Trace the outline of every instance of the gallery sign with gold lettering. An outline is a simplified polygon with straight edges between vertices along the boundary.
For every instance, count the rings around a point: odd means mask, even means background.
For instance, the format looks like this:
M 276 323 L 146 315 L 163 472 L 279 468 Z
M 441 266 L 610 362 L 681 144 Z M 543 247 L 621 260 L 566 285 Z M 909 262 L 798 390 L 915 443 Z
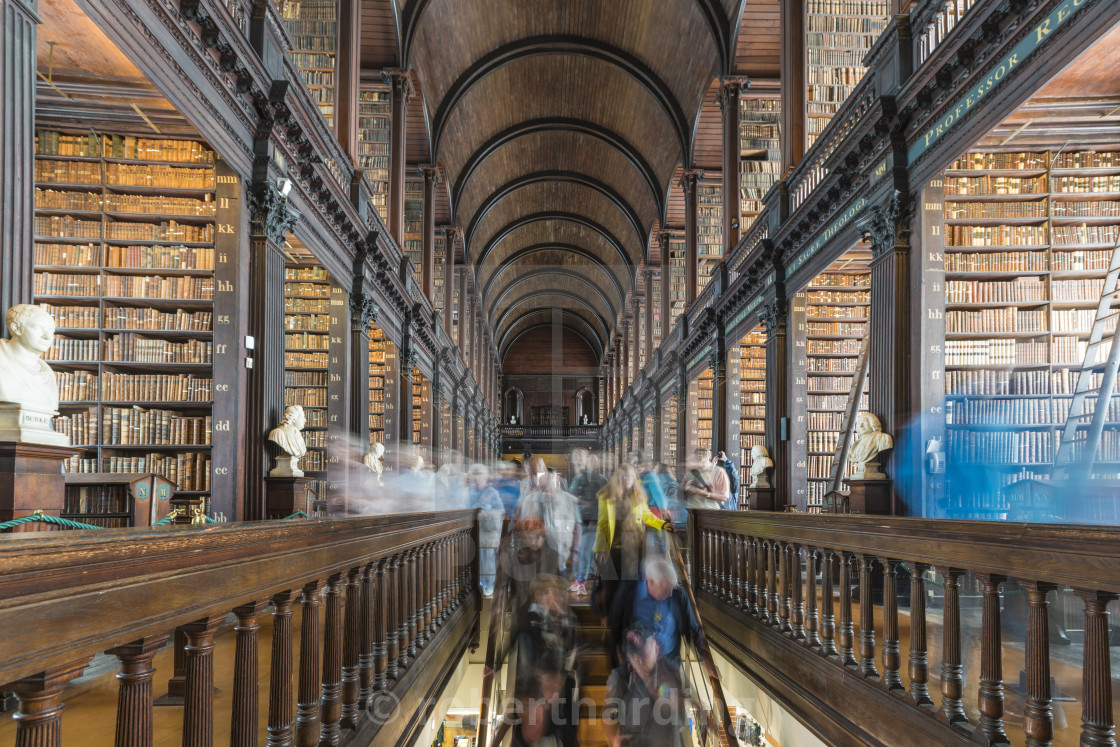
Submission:
M 789 278 L 832 238 L 843 228 L 867 205 L 866 197 L 860 197 L 838 217 L 807 247 L 796 256 L 785 268 L 785 279 Z
M 939 140 L 950 130 L 975 106 L 982 100 L 1015 68 L 1044 43 L 1053 32 L 1067 21 L 1083 6 L 1090 4 L 1091 0 L 1065 0 L 1039 23 L 999 64 L 995 65 L 987 76 L 964 96 L 933 126 L 921 135 L 908 151 L 908 164 L 913 164 L 931 146 Z

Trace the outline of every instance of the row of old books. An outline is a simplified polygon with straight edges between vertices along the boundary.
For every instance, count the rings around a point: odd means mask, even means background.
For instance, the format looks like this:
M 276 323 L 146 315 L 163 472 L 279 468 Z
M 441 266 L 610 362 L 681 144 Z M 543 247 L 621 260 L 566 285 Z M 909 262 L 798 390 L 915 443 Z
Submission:
M 148 409 L 137 407 L 103 407 L 101 415 L 101 436 L 108 439 L 106 444 L 119 445 L 209 445 L 212 441 L 212 417 L 208 415 L 200 417 L 186 416 L 176 411 L 161 409 Z
M 122 362 L 207 364 L 213 361 L 213 343 L 209 340 L 188 340 L 181 342 L 176 342 L 129 333 L 124 333 L 107 337 L 104 344 L 104 358 L 106 362 L 118 361 Z
M 106 267 L 113 268 L 186 270 L 214 270 L 214 248 L 175 246 L 119 246 L 111 245 L 106 247 Z M 183 238 L 182 241 L 212 241 L 212 223 L 201 235 L 211 235 L 210 239 Z
M 811 322 L 806 325 L 809 336 L 830 336 L 863 337 L 867 331 L 867 325 L 853 322 L 837 322 L 833 323 L 817 322 Z
M 131 186 L 176 189 L 211 190 L 215 189 L 215 176 L 212 169 L 187 168 L 157 164 L 140 164 L 106 163 L 105 168 L 105 184 L 112 186 Z
M 944 346 L 945 366 L 1016 365 L 1044 364 L 1048 362 L 1049 346 L 1044 342 L 1024 340 L 994 338 L 975 340 L 946 340 Z
M 208 377 L 198 377 L 188 374 L 127 374 L 104 372 L 102 376 L 102 399 L 106 401 L 119 402 L 135 401 L 140 402 L 209 402 L 212 398 L 212 379 Z
M 1068 416 L 1072 401 L 1072 397 L 1038 397 L 999 398 L 982 396 L 947 401 L 946 406 L 946 423 L 953 425 L 1009 425 L 1013 424 L 1034 425 L 1063 424 Z M 1108 408 L 1108 421 L 1120 423 L 1120 400 L 1111 399 Z M 1086 399 L 1085 413 L 1094 412 L 1096 398 Z
M 104 295 L 111 297 L 121 297 L 178 300 L 212 300 L 214 291 L 214 279 L 210 277 L 120 276 L 107 274 L 104 279 Z
M 963 226 L 955 225 L 947 227 L 948 246 L 1023 246 L 1042 245 L 1047 244 L 1046 227 L 1033 225 L 1023 226 L 998 225 L 994 226 Z M 1062 227 L 1054 227 L 1055 232 Z
M 1047 310 L 1024 310 L 1013 307 L 1002 307 L 989 309 L 964 311 L 948 311 L 945 315 L 946 332 L 953 333 L 1047 332 Z

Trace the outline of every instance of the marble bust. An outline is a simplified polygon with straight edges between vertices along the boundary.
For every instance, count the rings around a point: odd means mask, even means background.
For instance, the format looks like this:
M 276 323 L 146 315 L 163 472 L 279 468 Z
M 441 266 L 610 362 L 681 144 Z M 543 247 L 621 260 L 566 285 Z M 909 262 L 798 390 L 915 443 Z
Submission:
M 70 444 L 67 436 L 53 431 L 50 418 L 57 416 L 59 403 L 57 382 L 54 372 L 40 357 L 54 342 L 55 322 L 48 312 L 38 305 L 20 304 L 10 308 L 5 315 L 5 322 L 12 337 L 0 340 L 0 409 L 0 440 L 7 440 L 62 445 Z
M 770 488 L 771 486 L 768 480 L 767 473 L 769 469 L 773 467 L 773 463 L 765 446 L 759 445 L 752 446 L 751 455 L 752 462 L 750 472 L 752 480 L 749 488 Z
M 370 447 L 368 452 L 363 459 L 365 466 L 373 472 L 377 476 L 378 485 L 383 485 L 383 476 L 384 468 L 383 457 L 386 450 L 384 444 L 375 441 Z
M 852 468 L 851 479 L 862 480 L 884 480 L 888 477 L 880 471 L 879 453 L 893 448 L 893 441 L 890 435 L 884 433 L 880 422 L 874 414 L 867 412 L 860 412 L 857 417 L 855 428 L 858 438 L 851 446 L 848 460 Z
M 270 476 L 293 477 L 300 477 L 304 474 L 297 466 L 297 461 L 307 453 L 307 446 L 301 432 L 306 422 L 302 406 L 294 405 L 286 408 L 278 426 L 269 433 L 269 440 L 275 443 L 280 447 L 284 454 L 278 457 L 276 467 L 271 470 Z

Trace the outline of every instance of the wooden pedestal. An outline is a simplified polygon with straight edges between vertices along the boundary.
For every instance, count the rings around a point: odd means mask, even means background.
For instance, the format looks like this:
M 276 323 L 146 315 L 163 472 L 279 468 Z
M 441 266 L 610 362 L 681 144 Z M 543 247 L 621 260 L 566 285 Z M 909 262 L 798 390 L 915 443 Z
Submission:
M 63 461 L 80 452 L 70 447 L 18 442 L 0 442 L 0 522 L 26 517 L 40 510 L 45 514 L 57 517 L 61 514 L 65 505 L 65 483 L 62 467 Z M 14 527 L 14 532 L 30 532 L 56 529 L 40 522 L 31 522 Z
M 310 516 L 312 512 L 312 506 L 313 496 L 310 490 L 312 479 L 308 477 L 265 477 L 266 485 L 266 519 L 284 519 L 299 510 Z
M 746 504 L 750 510 L 771 511 L 777 510 L 775 499 L 775 488 L 746 488 L 747 499 Z
M 891 484 L 889 480 L 862 480 L 850 479 L 844 481 L 851 491 L 848 500 L 848 513 L 857 514 L 891 515 Z

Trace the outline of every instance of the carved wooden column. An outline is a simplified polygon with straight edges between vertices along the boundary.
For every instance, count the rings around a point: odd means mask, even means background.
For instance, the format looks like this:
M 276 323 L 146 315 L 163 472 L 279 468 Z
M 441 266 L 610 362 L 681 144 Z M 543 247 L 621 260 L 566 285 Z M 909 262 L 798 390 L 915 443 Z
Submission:
M 383 558 L 375 565 L 373 592 L 375 600 L 373 606 L 373 692 L 378 693 L 386 690 L 388 683 L 389 658 L 388 653 L 388 632 L 391 619 L 390 610 L 391 600 L 390 591 L 391 585 L 390 559 Z
M 341 605 L 342 576 L 339 572 L 328 578 L 324 596 L 325 610 L 320 717 L 321 721 L 321 730 L 319 746 L 338 745 L 341 734 L 341 695 L 343 628 Z
M 807 147 L 807 122 L 808 94 L 807 89 L 806 10 L 804 0 L 780 0 L 780 26 L 781 32 L 780 49 L 781 109 L 780 148 L 781 156 L 780 173 L 784 174 L 802 160 Z
M 820 614 L 820 634 L 822 645 L 822 651 L 827 657 L 839 656 L 835 644 L 835 606 L 833 593 L 835 580 L 835 557 L 832 549 L 822 549 L 821 558 L 822 588 Z
M 854 643 L 854 629 L 852 617 L 852 601 L 851 597 L 852 579 L 852 574 L 856 561 L 856 556 L 848 552 L 838 551 L 837 555 L 840 565 L 839 590 L 839 611 L 837 633 L 837 639 L 841 665 L 854 667 L 859 666 L 853 651 Z
M 910 651 L 909 660 L 910 692 L 911 699 L 918 708 L 932 712 L 935 706 L 928 692 L 928 681 L 929 673 L 926 628 L 926 583 L 925 574 L 930 565 L 918 562 L 914 563 L 911 575 L 910 615 Z
M 237 607 L 233 610 L 237 618 L 235 648 L 233 695 L 230 747 L 256 747 L 257 742 L 259 697 L 258 658 L 258 634 L 260 627 L 257 615 L 267 607 L 267 602 L 261 601 Z
M 200 619 L 183 627 L 187 640 L 186 651 L 186 687 L 183 720 L 183 747 L 213 747 L 213 697 L 214 693 L 213 668 L 214 635 L 224 619 L 225 615 L 216 615 Z
M 159 635 L 138 640 L 106 651 L 106 653 L 117 657 L 121 665 L 120 671 L 116 676 L 119 684 L 115 742 L 116 747 L 151 747 L 153 743 L 153 716 L 152 678 L 155 672 L 152 662 L 156 654 L 167 642 L 169 635 Z
M 901 659 L 899 644 L 897 578 L 898 561 L 888 558 L 879 558 L 883 568 L 883 608 L 882 683 L 888 691 L 904 691 L 899 674 Z
M 345 583 L 345 597 L 344 618 L 340 620 L 341 634 L 340 687 L 340 729 L 354 729 L 357 725 L 357 719 L 360 687 L 359 682 L 359 652 L 362 641 L 361 626 L 362 605 L 361 603 L 360 568 L 352 568 L 347 573 Z
M 643 271 L 644 290 L 643 297 L 644 307 L 645 343 L 644 350 L 647 366 L 653 361 L 654 340 L 653 325 L 653 310 L 656 301 L 653 296 L 653 280 L 655 271 L 646 267 Z
M 267 747 L 288 747 L 292 745 L 294 720 L 292 682 L 292 604 L 296 594 L 289 589 L 272 596 L 273 612 L 269 706 L 267 734 Z
M 878 417 L 884 432 L 895 438 L 895 448 L 884 463 L 884 472 L 891 478 L 892 512 L 905 509 L 893 496 L 907 493 L 907 486 L 902 484 L 912 465 L 904 452 L 905 446 L 901 438 L 913 413 L 910 383 L 911 338 L 910 317 L 911 289 L 909 227 L 911 208 L 909 198 L 897 191 L 888 204 L 870 207 L 868 215 L 860 227 L 863 236 L 870 241 L 872 251 L 869 323 L 869 368 L 872 381 L 869 398 L 869 410 Z
M 295 731 L 295 747 L 317 747 L 320 734 L 320 645 L 319 638 L 320 628 L 318 611 L 320 582 L 316 580 L 305 585 L 300 596 L 301 615 L 300 660 Z
M 0 153 L 0 205 L 4 218 L 0 223 L 0 315 L 16 304 L 31 302 L 33 298 L 34 172 L 35 95 L 37 62 L 38 0 L 3 0 L 0 48 L 0 137 L 5 146 Z M 4 333 L 4 323 L 0 320 L 0 333 Z
M 996 574 L 977 573 L 976 576 L 983 586 L 981 645 L 981 662 L 980 683 L 977 704 L 980 715 L 978 727 L 988 744 L 1010 744 L 1003 726 L 1004 700 L 1002 665 L 1002 647 L 1000 601 L 1000 586 L 1007 578 Z
M 416 353 L 411 348 L 410 334 L 406 332 L 403 345 L 399 352 L 398 359 L 400 368 L 399 377 L 401 392 L 399 409 L 401 413 L 399 423 L 400 445 L 413 444 L 413 429 L 414 403 L 412 391 L 413 377 L 413 371 L 417 358 Z M 404 470 L 412 466 L 402 463 L 398 469 Z M 412 319 L 410 313 L 405 320 Z
M 703 176 L 703 172 L 695 169 L 689 169 L 684 172 L 680 181 L 680 185 L 684 193 L 685 213 L 685 309 L 689 308 L 695 300 L 698 292 L 698 206 L 698 180 Z
M 728 424 L 727 351 L 722 326 L 718 324 L 712 344 L 713 348 L 708 361 L 713 373 L 712 408 L 712 434 L 713 442 L 710 446 L 714 456 L 722 449 L 733 455 L 736 447 L 728 443 Z M 709 445 L 701 444 L 702 448 Z
M 88 659 L 57 667 L 5 686 L 15 693 L 18 700 L 18 710 L 13 718 L 17 721 L 15 747 L 61 747 L 61 715 L 64 708 L 62 696 L 67 684 L 80 675 L 88 664 Z
M 407 122 L 407 108 L 413 91 L 408 71 L 402 70 L 382 71 L 382 80 L 391 84 L 390 176 L 389 183 L 389 215 L 388 226 L 390 234 L 399 246 L 403 246 L 404 236 L 404 218 Z
M 722 196 L 724 247 L 724 254 L 728 256 L 739 241 L 741 213 L 740 190 L 741 152 L 740 139 L 740 95 L 749 85 L 749 80 L 738 78 L 726 78 L 721 83 L 717 96 L 722 115 Z
M 361 0 L 340 0 L 338 6 L 338 30 L 337 79 L 335 98 L 336 115 L 334 122 L 339 144 L 355 166 L 358 162 L 358 151 L 359 83 L 361 72 Z
M 1027 633 L 1025 658 L 1026 680 L 1026 708 L 1024 728 L 1027 747 L 1050 747 L 1054 736 L 1054 717 L 1052 703 L 1049 634 L 1048 593 L 1056 589 L 1057 585 L 1036 581 L 1022 582 L 1027 594 Z
M 423 196 L 422 219 L 423 233 L 422 244 L 421 275 L 422 291 L 425 297 L 432 301 L 434 297 L 435 243 L 434 197 L 435 189 L 439 182 L 439 171 L 436 165 L 430 164 L 419 167 L 423 180 Z
M 967 724 L 967 717 L 963 709 L 962 698 L 964 690 L 964 680 L 962 662 L 960 606 L 960 579 L 965 571 L 955 568 L 945 568 L 941 570 L 944 586 L 941 680 L 942 709 L 945 719 L 951 724 Z
M 860 628 L 859 645 L 860 670 L 864 676 L 870 679 L 877 679 L 879 675 L 875 663 L 875 639 L 874 608 L 872 595 L 873 573 L 875 559 L 874 555 L 861 555 L 859 559 Z
M 265 515 L 264 479 L 271 467 L 271 457 L 277 453 L 276 447 L 268 442 L 267 435 L 279 421 L 284 404 L 284 282 L 285 256 L 282 249 L 286 236 L 298 219 L 298 215 L 272 183 L 256 183 L 249 189 L 247 202 L 250 210 L 250 250 L 248 328 L 256 346 L 249 353 L 254 365 L 247 370 L 245 435 L 246 443 L 246 465 L 244 491 L 244 514 L 247 519 L 262 519 Z
M 350 336 L 349 427 L 354 443 L 365 445 L 369 443 L 369 342 L 370 326 L 378 317 L 380 310 L 371 293 L 367 291 L 366 278 L 367 270 L 366 257 L 376 250 L 376 234 L 372 234 L 363 244 L 355 260 L 353 286 L 350 296 Z
M 359 627 L 358 638 L 358 710 L 368 708 L 372 697 L 375 674 L 375 652 L 376 642 L 375 621 L 376 589 L 374 585 L 376 563 L 372 562 L 362 568 L 360 577 L 358 623 Z M 344 680 L 344 720 L 346 717 L 346 684 Z
M 774 465 L 771 472 L 771 484 L 774 490 L 775 510 L 781 510 L 783 505 L 792 505 L 790 472 L 790 441 L 781 437 L 782 423 L 788 414 L 789 380 L 789 354 L 787 328 L 789 304 L 784 298 L 780 298 L 764 305 L 759 313 L 766 335 L 765 351 L 766 359 L 765 381 L 766 391 L 765 426 L 765 442 Z
M 444 299 L 443 318 L 444 328 L 449 340 L 454 342 L 452 321 L 453 315 L 453 290 L 455 282 L 455 251 L 456 229 L 452 227 L 443 227 L 445 251 L 444 266 Z

